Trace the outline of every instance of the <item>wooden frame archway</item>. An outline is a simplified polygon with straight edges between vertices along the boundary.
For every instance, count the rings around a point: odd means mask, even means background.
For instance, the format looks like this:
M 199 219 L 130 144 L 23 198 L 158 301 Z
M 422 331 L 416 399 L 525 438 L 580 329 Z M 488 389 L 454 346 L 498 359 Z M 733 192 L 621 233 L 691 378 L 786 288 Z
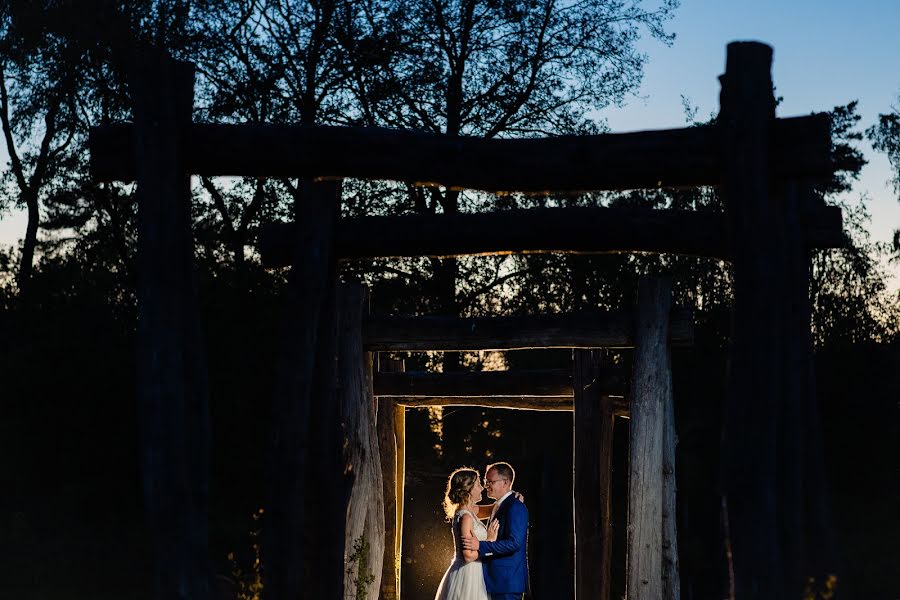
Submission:
M 611 576 L 611 499 L 613 417 L 629 415 L 632 403 L 640 413 L 629 431 L 634 450 L 629 458 L 634 485 L 629 489 L 628 513 L 636 518 L 630 523 L 628 584 L 646 588 L 647 572 L 660 571 L 663 580 L 678 587 L 677 546 L 674 534 L 674 437 L 662 435 L 674 431 L 669 353 L 670 345 L 687 346 L 693 341 L 693 323 L 689 311 L 676 309 L 670 322 L 670 286 L 668 281 L 648 278 L 641 282 L 636 311 L 629 313 L 558 315 L 511 319 L 498 318 L 433 320 L 416 318 L 370 322 L 364 344 L 383 351 L 438 350 L 446 351 L 539 348 L 573 348 L 573 369 L 463 373 L 406 373 L 401 361 L 379 359 L 374 373 L 373 392 L 378 408 L 377 424 L 385 506 L 385 546 L 379 598 L 399 600 L 403 518 L 405 447 L 404 412 L 407 407 L 436 406 L 474 406 L 574 412 L 574 479 L 575 597 L 609 600 Z M 637 348 L 646 348 L 635 355 L 633 396 L 626 398 L 626 380 L 632 378 L 602 361 L 598 348 Z M 663 595 L 661 586 L 646 590 L 647 597 Z M 668 473 L 668 486 L 663 486 L 663 473 Z M 659 474 L 649 482 L 647 473 Z
M 670 252 L 719 257 L 733 263 L 735 297 L 723 457 L 724 485 L 737 598 L 791 598 L 802 579 L 805 535 L 830 524 L 803 519 L 805 503 L 824 503 L 822 482 L 815 479 L 822 450 L 804 432 L 804 422 L 817 418 L 808 383 L 811 366 L 808 286 L 810 249 L 843 245 L 840 209 L 824 206 L 808 186 L 832 176 L 830 125 L 825 115 L 776 120 L 771 75 L 772 49 L 762 43 L 729 43 L 718 119 L 714 125 L 665 131 L 521 140 L 482 140 L 373 129 L 192 123 L 193 67 L 152 51 L 136 56 L 128 75 L 134 104 L 134 124 L 103 125 L 91 131 L 91 164 L 98 179 L 138 181 L 138 371 L 144 491 L 152 531 L 160 597 L 174 597 L 186 590 L 200 598 L 207 584 L 208 390 L 192 263 L 189 174 L 309 177 L 296 207 L 296 224 L 274 226 L 262 245 L 264 262 L 292 265 L 282 361 L 277 374 L 266 551 L 267 592 L 272 598 L 339 597 L 344 586 L 345 539 L 332 528 L 324 531 L 313 516 L 348 500 L 363 478 L 348 476 L 346 417 L 361 418 L 375 407 L 366 394 L 362 344 L 344 344 L 341 327 L 363 337 L 358 305 L 337 294 L 337 261 L 382 256 L 451 256 L 515 252 Z M 495 191 L 619 190 L 663 186 L 718 185 L 727 201 L 724 215 L 667 210 L 565 209 L 473 215 L 338 219 L 338 182 L 317 180 L 344 177 L 392 179 Z M 631 598 L 652 598 L 663 583 L 658 551 L 632 571 L 642 578 L 628 583 Z M 635 373 L 632 388 L 648 405 L 630 407 L 632 418 L 660 407 L 653 372 Z M 665 344 L 660 318 L 635 333 L 638 353 L 655 352 L 657 370 Z M 657 506 L 641 504 L 632 538 L 653 545 Z M 648 491 L 665 483 L 662 473 L 632 473 L 632 483 Z M 656 431 L 631 444 L 656 456 L 660 437 Z M 340 386 L 345 374 L 331 358 L 343 352 L 355 386 Z M 306 491 L 311 481 L 330 482 L 319 495 Z M 815 505 L 807 513 L 819 517 L 828 513 Z M 433 324 L 417 321 L 421 337 Z M 594 337 L 581 347 L 606 346 Z M 358 444 L 375 444 L 373 435 Z

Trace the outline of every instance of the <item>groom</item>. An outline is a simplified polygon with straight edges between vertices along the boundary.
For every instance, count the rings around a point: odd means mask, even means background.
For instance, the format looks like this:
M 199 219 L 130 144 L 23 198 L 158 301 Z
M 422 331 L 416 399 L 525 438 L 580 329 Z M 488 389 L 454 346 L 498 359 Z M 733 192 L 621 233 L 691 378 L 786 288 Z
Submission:
M 489 466 L 485 474 L 484 486 L 488 496 L 496 500 L 489 523 L 496 519 L 499 523 L 498 539 L 493 542 L 486 541 L 480 542 L 474 536 L 463 538 L 464 549 L 477 551 L 483 566 L 486 589 L 493 600 L 520 600 L 527 589 L 528 576 L 526 550 L 528 525 L 528 511 L 524 504 L 513 495 L 512 487 L 515 477 L 515 471 L 509 463 L 499 462 Z

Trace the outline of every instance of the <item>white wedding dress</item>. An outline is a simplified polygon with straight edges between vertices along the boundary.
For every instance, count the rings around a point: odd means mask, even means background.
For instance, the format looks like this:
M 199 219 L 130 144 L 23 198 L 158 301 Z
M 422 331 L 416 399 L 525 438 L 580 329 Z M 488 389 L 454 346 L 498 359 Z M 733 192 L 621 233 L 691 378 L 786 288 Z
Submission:
M 473 531 L 478 541 L 485 541 L 487 537 L 486 526 L 469 511 L 464 509 L 458 511 L 454 516 L 452 522 L 452 531 L 454 540 L 455 554 L 453 561 L 443 577 L 435 595 L 435 600 L 491 600 L 485 586 L 482 562 L 477 560 L 468 563 L 464 560 L 461 538 L 461 521 L 464 514 L 470 514 L 474 520 Z

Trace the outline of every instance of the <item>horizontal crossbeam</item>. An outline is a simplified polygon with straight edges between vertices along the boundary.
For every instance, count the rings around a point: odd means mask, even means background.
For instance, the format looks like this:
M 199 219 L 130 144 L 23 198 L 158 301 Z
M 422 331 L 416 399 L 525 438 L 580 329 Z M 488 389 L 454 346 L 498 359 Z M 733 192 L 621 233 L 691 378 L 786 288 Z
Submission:
M 627 311 L 603 312 L 592 312 L 505 317 L 482 317 L 470 318 L 426 316 L 369 318 L 363 324 L 363 343 L 368 351 L 447 351 L 502 350 L 545 348 L 628 348 L 634 345 L 635 324 L 633 315 Z M 694 329 L 691 310 L 682 308 L 673 310 L 669 335 L 671 344 L 677 346 L 690 346 L 693 342 Z
M 496 396 L 519 397 L 573 397 L 572 369 L 545 369 L 547 370 L 456 372 L 439 373 L 427 372 L 375 373 L 374 378 L 374 395 L 381 397 L 389 396 L 411 398 L 441 397 L 445 398 L 462 397 L 489 397 Z M 619 371 L 610 370 L 602 375 L 596 383 L 608 393 L 624 394 L 624 383 Z
M 465 406 L 503 409 L 547 411 L 573 411 L 574 403 L 572 396 L 537 397 L 533 396 L 487 397 L 479 396 L 477 397 L 423 397 L 411 398 L 397 397 L 389 398 L 397 405 L 410 408 L 433 406 Z M 610 396 L 614 415 L 625 417 L 629 416 L 628 400 L 622 396 Z
M 440 257 L 558 252 L 575 253 L 652 252 L 723 258 L 731 256 L 724 213 L 633 208 L 574 207 L 563 208 L 497 211 L 488 213 L 417 215 L 348 218 L 339 221 L 336 230 L 335 253 L 342 260 L 373 258 L 424 256 Z M 260 231 L 259 247 L 264 265 L 268 267 L 288 266 L 297 240 L 297 227 L 293 224 L 269 224 Z M 809 248 L 841 247 L 844 242 L 840 207 L 821 206 L 808 214 L 806 232 Z
M 719 185 L 722 170 L 720 134 L 716 126 L 610 134 L 520 139 L 490 139 L 447 136 L 403 130 L 315 126 L 232 124 L 192 124 L 184 137 L 184 171 L 191 174 L 266 177 L 351 178 L 379 179 L 491 191 L 519 191 L 528 192 L 631 189 L 676 186 Z M 773 121 L 771 167 L 777 179 L 827 178 L 833 171 L 829 117 L 823 114 Z M 134 128 L 128 123 L 93 127 L 90 137 L 91 167 L 96 179 L 131 181 L 135 177 Z

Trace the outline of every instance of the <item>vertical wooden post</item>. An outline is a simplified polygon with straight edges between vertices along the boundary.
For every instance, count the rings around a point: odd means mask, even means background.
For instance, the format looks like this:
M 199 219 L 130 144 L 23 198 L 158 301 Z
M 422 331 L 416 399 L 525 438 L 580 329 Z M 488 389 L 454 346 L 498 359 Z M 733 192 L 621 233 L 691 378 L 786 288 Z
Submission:
M 781 261 L 779 270 L 772 275 L 782 280 L 779 287 L 784 293 L 770 318 L 781 320 L 781 334 L 784 340 L 782 366 L 784 379 L 780 389 L 779 412 L 775 415 L 778 431 L 776 471 L 777 506 L 779 523 L 778 542 L 781 547 L 782 559 L 783 588 L 787 598 L 801 596 L 805 578 L 803 572 L 804 534 L 804 460 L 806 398 L 808 393 L 811 341 L 809 302 L 809 254 L 804 223 L 806 211 L 797 185 L 792 182 L 779 182 L 771 187 L 775 203 Z
M 189 128 L 193 103 L 193 65 L 177 62 L 161 52 L 148 51 L 134 57 L 128 80 L 134 104 L 138 218 L 137 294 L 138 306 L 138 396 L 141 434 L 141 457 L 144 500 L 153 537 L 157 598 L 207 598 L 209 593 L 208 539 L 209 423 L 207 368 L 202 338 L 193 259 L 190 207 L 190 180 L 183 168 L 183 135 Z
M 647 600 L 663 598 L 662 572 L 663 482 L 663 439 L 666 404 L 671 401 L 672 390 L 668 340 L 671 303 L 671 284 L 668 279 L 646 278 L 640 281 L 638 294 L 630 421 L 629 485 L 627 591 L 630 600 Z
M 677 438 L 675 426 L 674 399 L 671 389 L 671 367 L 667 366 L 670 393 L 664 397 L 663 448 L 663 482 L 662 515 L 662 568 L 663 600 L 680 600 L 680 578 L 677 536 L 677 496 L 676 473 L 676 454 Z
M 787 378 L 781 418 L 780 501 L 787 511 L 781 518 L 785 550 L 785 584 L 787 597 L 798 596 L 808 577 L 814 577 L 819 584 L 826 576 L 836 574 L 836 544 L 830 513 L 828 488 L 824 473 L 824 446 L 819 429 L 820 416 L 815 393 L 811 329 L 811 308 L 809 296 L 810 270 L 810 255 L 807 234 L 807 214 L 825 204 L 810 187 L 788 181 L 783 188 L 786 296 L 782 305 L 787 313 L 785 320 Z
M 402 541 L 405 461 L 405 408 L 396 404 L 394 398 L 381 398 L 378 402 L 378 408 L 376 425 L 383 481 L 385 540 L 380 596 L 381 600 L 398 600 L 400 596 L 400 576 Z M 402 360 L 390 360 L 384 355 L 379 355 L 378 370 L 385 372 L 402 372 L 404 368 Z
M 738 599 L 763 598 L 778 600 L 784 597 L 782 548 L 778 541 L 777 444 L 784 366 L 784 339 L 780 307 L 785 298 L 785 278 L 780 275 L 785 257 L 780 253 L 779 201 L 770 192 L 770 145 L 774 111 L 771 72 L 772 48 L 752 41 L 728 44 L 726 71 L 721 78 L 720 117 L 723 170 L 721 189 L 725 200 L 733 254 L 734 296 L 728 390 L 722 453 L 723 482 L 732 551 L 736 595 Z
M 364 589 L 367 598 L 375 599 L 381 586 L 382 568 L 385 551 L 385 527 L 382 471 L 376 429 L 376 409 L 373 396 L 371 356 L 363 351 L 362 332 L 362 318 L 367 309 L 367 292 L 364 286 L 341 285 L 338 290 L 338 336 L 340 346 L 338 355 L 339 385 L 345 440 L 345 471 L 354 474 L 353 485 L 347 510 L 347 522 L 344 547 L 346 569 L 344 580 L 344 598 L 351 600 L 357 598 L 357 587 Z M 362 540 L 368 548 L 367 552 L 360 554 L 355 546 Z M 361 584 L 370 574 L 373 578 L 370 583 Z M 355 553 L 356 557 L 354 564 L 349 560 Z
M 276 600 L 293 600 L 299 596 L 337 598 L 343 593 L 343 551 L 345 518 L 334 518 L 335 506 L 345 506 L 348 492 L 342 457 L 343 434 L 340 422 L 340 405 L 336 397 L 336 320 L 334 316 L 336 265 L 333 249 L 334 227 L 339 208 L 340 182 L 313 183 L 306 180 L 295 206 L 299 232 L 286 292 L 285 320 L 273 402 L 272 441 L 269 469 L 270 486 L 265 528 L 264 554 L 267 597 Z
M 609 600 L 611 571 L 611 483 L 613 428 L 614 418 L 611 400 L 599 386 L 602 350 L 576 350 L 574 356 L 574 480 L 575 574 L 575 598 L 580 599 Z

